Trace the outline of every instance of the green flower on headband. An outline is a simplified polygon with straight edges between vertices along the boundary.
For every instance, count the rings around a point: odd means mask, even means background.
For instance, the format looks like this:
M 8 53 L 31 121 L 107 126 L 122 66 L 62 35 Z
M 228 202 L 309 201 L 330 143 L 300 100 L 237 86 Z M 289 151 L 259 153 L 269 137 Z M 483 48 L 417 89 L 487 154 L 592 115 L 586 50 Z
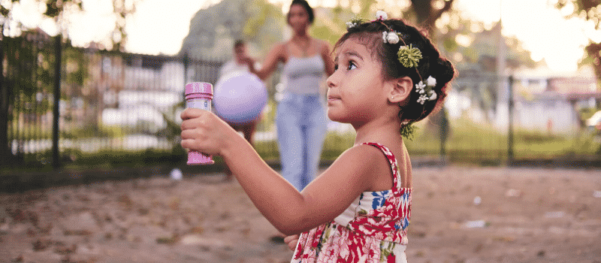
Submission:
M 422 59 L 422 55 L 421 51 L 417 48 L 412 47 L 412 44 L 408 45 L 410 46 L 404 45 L 406 46 L 401 46 L 397 54 L 398 55 L 398 59 L 403 66 L 407 68 L 412 68 L 417 67 L 420 59 Z
M 400 132 L 403 137 L 411 141 L 413 140 L 414 136 L 415 133 L 418 128 L 414 125 L 413 121 L 404 121 L 402 125 L 401 124 Z

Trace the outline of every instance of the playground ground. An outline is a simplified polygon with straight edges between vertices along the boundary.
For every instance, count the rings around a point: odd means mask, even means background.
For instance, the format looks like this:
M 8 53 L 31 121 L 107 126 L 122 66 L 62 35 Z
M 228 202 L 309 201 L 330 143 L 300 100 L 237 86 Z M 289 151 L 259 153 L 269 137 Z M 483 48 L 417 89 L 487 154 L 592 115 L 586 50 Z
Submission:
M 222 173 L 210 173 L 199 175 L 186 174 L 182 181 L 174 181 L 164 174 L 145 178 L 53 187 L 16 193 L 0 193 L 0 262 L 248 262 L 289 262 L 292 253 L 285 245 L 272 242 L 269 238 L 278 233 L 256 209 L 236 181 L 225 182 Z M 601 170 L 447 166 L 415 168 L 413 206 L 407 254 L 409 262 L 601 262 Z

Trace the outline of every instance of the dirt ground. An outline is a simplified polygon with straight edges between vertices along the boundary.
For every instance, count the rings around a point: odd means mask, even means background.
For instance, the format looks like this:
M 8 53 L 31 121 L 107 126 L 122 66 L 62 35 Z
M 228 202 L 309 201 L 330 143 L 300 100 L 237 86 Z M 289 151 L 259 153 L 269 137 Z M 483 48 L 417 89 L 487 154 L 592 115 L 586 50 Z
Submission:
M 87 185 L 58 187 L 15 194 L 0 194 L 0 262 L 289 262 L 292 253 L 285 245 L 272 242 L 269 238 L 278 233 L 258 212 L 236 181 L 224 182 L 223 174 L 216 173 L 197 176 L 185 176 L 182 181 L 173 181 L 167 176 L 155 176 L 148 179 L 98 183 Z M 442 168 L 414 168 L 413 210 L 409 232 L 409 244 L 407 253 L 410 262 L 601 262 L 601 170 L 540 169 L 528 168 L 482 168 L 449 166 Z

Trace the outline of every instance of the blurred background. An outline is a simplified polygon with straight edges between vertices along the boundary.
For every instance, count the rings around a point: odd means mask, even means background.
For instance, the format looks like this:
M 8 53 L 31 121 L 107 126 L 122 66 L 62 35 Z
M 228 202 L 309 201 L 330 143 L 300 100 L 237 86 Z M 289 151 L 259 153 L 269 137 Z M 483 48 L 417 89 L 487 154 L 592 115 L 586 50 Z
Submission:
M 184 106 L 184 84 L 195 81 L 216 83 L 220 66 L 232 57 L 232 45 L 237 38 L 247 41 L 251 55 L 261 60 L 273 44 L 287 39 L 291 35 L 284 19 L 291 0 L 61 0 L 1 0 L 2 41 L 0 51 L 0 174 L 17 174 L 21 172 L 84 169 L 111 169 L 125 167 L 185 167 L 186 154 L 179 144 L 179 114 Z M 599 166 L 601 160 L 601 1 L 595 0 L 308 0 L 317 13 L 310 33 L 333 44 L 346 30 L 345 22 L 354 17 L 371 19 L 377 10 L 385 10 L 390 17 L 406 19 L 427 29 L 432 39 L 459 70 L 443 111 L 418 124 L 417 135 L 406 144 L 415 162 L 470 164 L 497 166 L 527 164 L 559 164 L 583 167 Z M 278 73 L 266 80 L 269 99 L 255 137 L 256 149 L 265 160 L 274 165 L 279 164 L 274 119 L 280 81 Z M 330 122 L 322 158 L 326 164 L 354 143 L 354 130 L 348 125 Z

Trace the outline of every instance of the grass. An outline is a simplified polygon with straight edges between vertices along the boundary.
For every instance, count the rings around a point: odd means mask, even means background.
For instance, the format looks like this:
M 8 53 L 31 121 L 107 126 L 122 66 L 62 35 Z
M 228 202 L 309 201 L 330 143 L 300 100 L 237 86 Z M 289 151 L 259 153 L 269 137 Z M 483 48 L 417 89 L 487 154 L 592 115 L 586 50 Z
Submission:
M 475 163 L 483 165 L 502 165 L 508 158 L 508 148 L 507 133 L 490 126 L 482 125 L 463 119 L 452 121 L 449 137 L 445 146 L 448 160 L 455 163 Z M 601 145 L 594 135 L 584 132 L 576 136 L 561 136 L 535 131 L 516 129 L 514 133 L 514 159 L 549 159 L 562 158 L 601 159 Z M 149 150 L 141 151 L 105 150 L 94 153 L 85 153 L 71 149 L 61 149 L 61 163 L 68 169 L 83 169 L 127 167 L 143 167 L 148 165 L 173 164 L 184 163 L 187 155 L 181 147 L 177 146 L 170 150 Z M 424 123 L 418 123 L 418 129 L 413 140 L 405 140 L 407 148 L 413 158 L 426 157 L 439 157 L 441 149 L 440 137 L 436 125 Z M 354 132 L 340 134 L 331 132 L 327 134 L 323 149 L 321 159 L 327 161 L 333 161 L 344 151 L 354 144 Z M 50 168 L 51 153 L 49 150 L 41 153 L 24 155 L 14 162 L 26 164 L 5 168 L 0 168 L 0 171 L 43 171 Z M 279 158 L 277 140 L 255 142 L 255 149 L 264 160 L 277 162 Z M 219 164 L 223 160 L 216 156 L 215 161 Z M 119 133 L 114 130 L 108 133 Z

